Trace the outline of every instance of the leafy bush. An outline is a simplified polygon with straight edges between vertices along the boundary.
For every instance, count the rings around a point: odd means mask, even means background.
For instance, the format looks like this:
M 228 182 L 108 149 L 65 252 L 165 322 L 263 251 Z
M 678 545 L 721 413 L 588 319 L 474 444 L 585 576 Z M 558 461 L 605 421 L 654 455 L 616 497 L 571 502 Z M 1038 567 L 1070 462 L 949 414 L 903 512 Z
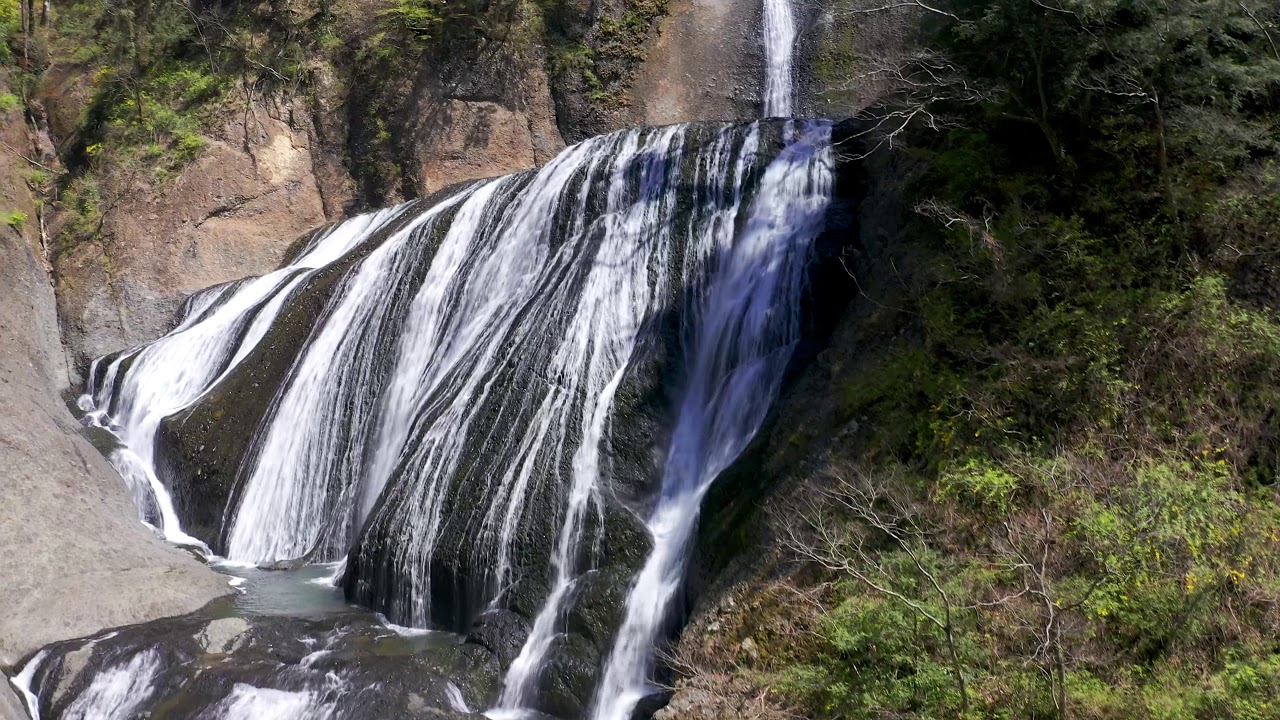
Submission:
M 842 718 L 876 718 L 906 714 L 921 718 L 955 717 L 961 707 L 952 673 L 946 664 L 936 658 L 943 653 L 943 638 L 936 628 L 921 622 L 909 608 L 890 600 L 853 593 L 823 618 L 818 631 L 825 641 L 821 653 L 810 662 L 786 670 L 779 682 L 777 690 L 802 700 L 807 707 L 819 710 L 821 717 Z
M 904 130 L 894 141 L 915 164 L 901 191 L 914 215 L 897 238 L 902 286 L 879 313 L 896 321 L 870 349 L 846 347 L 832 429 L 808 442 L 913 495 L 958 619 L 954 630 L 975 716 L 1009 718 L 1278 718 L 1276 597 L 1280 597 L 1280 313 L 1280 59 L 1272 44 L 1280 7 L 1257 0 L 1179 0 L 1153 5 L 1104 0 L 1033 3 L 950 0 L 919 25 L 935 55 L 908 77 L 935 92 L 904 83 L 885 105 L 905 116 L 924 101 L 936 128 Z M 950 663 L 927 622 L 912 627 L 908 603 L 928 599 L 926 582 L 855 583 L 857 572 L 901 568 L 901 543 L 856 546 L 792 576 L 798 592 L 822 598 L 815 648 L 797 643 L 770 682 L 791 713 L 823 717 L 956 717 L 958 695 L 944 684 L 906 697 L 895 683 L 934 677 L 927 663 Z M 810 542 L 865 535 L 865 512 L 828 524 Z M 843 65 L 881 67 L 884 59 L 837 55 Z M 800 483 L 802 489 L 829 487 L 816 477 Z

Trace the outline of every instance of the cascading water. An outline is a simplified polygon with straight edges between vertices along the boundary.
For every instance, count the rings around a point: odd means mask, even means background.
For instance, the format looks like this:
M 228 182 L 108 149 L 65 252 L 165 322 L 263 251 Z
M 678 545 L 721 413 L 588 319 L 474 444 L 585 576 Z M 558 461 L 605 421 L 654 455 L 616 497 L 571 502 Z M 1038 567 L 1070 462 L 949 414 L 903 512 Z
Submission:
M 626 614 L 596 696 L 594 719 L 626 720 L 639 699 L 653 690 L 646 685 L 654 647 L 673 597 L 683 581 L 687 542 L 696 525 L 702 498 L 714 479 L 739 455 L 760 427 L 777 392 L 794 343 L 800 338 L 799 300 L 810 244 L 821 231 L 832 188 L 832 162 L 829 125 L 817 123 L 803 127 L 798 137 L 766 168 L 745 226 L 736 241 L 723 235 L 702 247 L 722 253 L 718 261 L 705 257 L 698 263 L 713 262 L 706 284 L 698 288 L 687 340 L 690 367 L 663 473 L 661 496 L 649 522 L 655 545 L 627 600 Z
M 763 110 L 764 117 L 790 117 L 792 113 L 792 82 L 794 47 L 797 40 L 791 0 L 763 0 L 763 41 L 766 59 Z
M 227 430 L 246 435 L 233 487 L 226 489 L 222 531 L 202 539 L 231 559 L 261 564 L 287 560 L 343 561 L 345 596 L 404 625 L 465 630 L 486 614 L 520 608 L 531 622 L 490 715 L 519 716 L 539 707 L 542 675 L 559 650 L 588 575 L 635 576 L 613 641 L 600 639 L 603 675 L 589 709 L 600 720 L 625 719 L 648 688 L 653 648 L 683 576 L 686 547 L 708 485 L 743 449 L 765 420 L 800 332 L 799 301 L 813 241 L 822 228 L 832 186 L 831 127 L 824 122 L 768 122 L 740 125 L 638 128 L 573 145 L 541 169 L 471 184 L 431 207 L 416 203 L 348 221 L 319 236 L 289 265 L 264 277 L 223 286 L 193 297 L 177 330 L 156 342 L 95 364 L 84 408 L 126 444 L 114 458 L 123 475 L 139 478 L 168 538 L 188 541 L 164 484 L 199 481 L 156 473 L 157 431 L 165 416 L 220 401 L 217 388 L 255 370 L 248 361 L 259 345 L 294 354 L 277 379 L 253 375 L 271 399 L 256 416 Z M 277 319 L 315 296 L 319 310 L 306 334 L 283 340 Z M 255 694 L 248 687 L 227 700 L 224 715 L 265 702 L 300 706 L 316 698 Z
M 143 520 L 157 520 L 166 539 L 179 544 L 205 546 L 203 542 L 184 533 L 168 490 L 155 472 L 156 435 L 161 420 L 191 404 L 237 366 L 265 334 L 289 295 L 318 269 L 337 260 L 369 235 L 370 230 L 390 220 L 397 212 L 390 210 L 350 220 L 318 236 L 292 264 L 254 280 L 210 289 L 188 302 L 185 316 L 176 329 L 158 341 L 120 354 L 110 361 L 100 382 L 98 378 L 101 359 L 94 361 L 85 395 L 78 402 L 91 421 L 108 429 L 124 443 L 109 458 L 130 487 Z
M 371 425 L 373 408 L 358 402 L 347 409 L 346 423 L 333 421 L 359 389 L 372 386 L 377 366 L 375 355 L 397 296 L 388 290 L 419 258 L 435 220 L 456 202 L 456 198 L 419 215 L 363 260 L 346 279 L 337 294 L 340 299 L 322 318 L 271 411 L 264 438 L 255 454 L 229 535 L 226 557 L 237 561 L 260 562 L 291 559 L 305 555 L 320 543 L 322 552 L 314 559 L 328 560 L 346 553 L 350 523 L 344 515 L 334 516 L 332 483 L 359 475 L 362 456 L 362 428 Z
M 69 706 L 63 716 L 64 720 L 123 720 L 134 716 L 134 711 L 155 693 L 154 678 L 161 668 L 161 657 L 154 651 L 147 651 L 134 656 L 119 666 L 111 668 L 97 675 L 90 686 Z
M 335 711 L 331 704 L 324 702 L 322 694 L 312 691 L 288 691 L 273 689 L 263 689 L 245 684 L 236 684 L 223 702 L 202 714 L 197 720 L 263 720 L 269 718 L 273 720 L 328 720 L 334 717 Z

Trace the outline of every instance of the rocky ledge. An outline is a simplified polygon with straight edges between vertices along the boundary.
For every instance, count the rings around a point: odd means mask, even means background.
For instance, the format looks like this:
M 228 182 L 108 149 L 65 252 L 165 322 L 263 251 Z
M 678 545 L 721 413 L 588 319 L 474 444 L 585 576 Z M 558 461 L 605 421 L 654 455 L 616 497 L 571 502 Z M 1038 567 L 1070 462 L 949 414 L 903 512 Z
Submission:
M 65 364 L 57 330 L 53 290 L 29 243 L 8 227 L 0 228 L 0 266 L 6 273 L 0 287 L 0 453 L 0 609 L 0 666 L 10 668 L 37 649 L 52 642 L 88 635 L 99 630 L 193 611 L 230 590 L 225 579 L 182 551 L 165 544 L 138 522 L 122 481 L 103 457 L 78 433 L 78 425 L 58 397 L 67 385 Z M 7 701 L 0 699 L 0 717 Z

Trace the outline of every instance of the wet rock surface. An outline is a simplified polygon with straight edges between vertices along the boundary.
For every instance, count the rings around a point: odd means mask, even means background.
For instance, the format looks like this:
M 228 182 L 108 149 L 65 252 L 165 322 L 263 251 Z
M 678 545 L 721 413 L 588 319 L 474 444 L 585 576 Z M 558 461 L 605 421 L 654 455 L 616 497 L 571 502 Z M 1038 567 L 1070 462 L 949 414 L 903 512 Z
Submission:
M 496 688 L 498 666 L 486 650 L 457 636 L 440 633 L 401 634 L 383 625 L 376 616 L 353 608 L 317 619 L 266 615 L 236 615 L 235 603 L 224 599 L 190 615 L 138 625 L 90 638 L 56 643 L 38 667 L 32 685 L 44 717 L 74 716 L 79 708 L 103 705 L 111 697 L 128 717 L 146 716 L 158 720 L 203 717 L 271 717 L 287 709 L 314 718 L 474 718 L 472 711 L 486 706 Z

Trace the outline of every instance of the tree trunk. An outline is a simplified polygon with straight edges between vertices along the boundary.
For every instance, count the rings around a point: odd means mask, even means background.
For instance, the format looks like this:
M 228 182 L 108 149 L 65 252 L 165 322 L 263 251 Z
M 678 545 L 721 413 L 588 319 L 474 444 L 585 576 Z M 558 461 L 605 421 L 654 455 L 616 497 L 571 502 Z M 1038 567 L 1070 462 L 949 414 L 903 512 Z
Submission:
M 1036 123 L 1045 138 L 1055 162 L 1060 162 L 1063 158 L 1063 152 L 1059 141 L 1049 122 L 1049 103 L 1044 81 L 1044 75 L 1042 58 L 1043 52 L 1043 41 L 1038 46 L 1034 44 L 1028 35 L 1024 31 L 1023 36 L 1034 62 L 1035 80 L 1040 110 Z
M 1068 715 L 1067 704 L 1066 677 L 1066 658 L 1063 646 L 1062 631 L 1060 625 L 1055 622 L 1055 628 L 1054 632 L 1055 642 L 1054 655 L 1056 676 L 1055 701 L 1058 711 L 1058 720 L 1067 720 Z
M 19 4 L 21 17 L 22 45 L 22 60 L 21 65 L 24 71 L 29 70 L 29 43 L 32 21 L 31 21 L 29 4 L 30 0 L 20 0 Z
M 1180 219 L 1169 166 L 1166 138 L 1166 125 L 1159 93 L 1153 88 L 1152 93 L 1155 111 L 1157 138 L 1158 142 L 1157 165 L 1161 176 L 1166 206 L 1170 215 L 1175 222 Z
M 954 636 L 950 604 L 949 599 L 943 596 L 946 625 L 944 630 L 950 656 L 953 673 L 960 693 L 963 713 L 967 713 L 969 709 L 969 700 L 967 692 L 967 686 L 962 669 Z

